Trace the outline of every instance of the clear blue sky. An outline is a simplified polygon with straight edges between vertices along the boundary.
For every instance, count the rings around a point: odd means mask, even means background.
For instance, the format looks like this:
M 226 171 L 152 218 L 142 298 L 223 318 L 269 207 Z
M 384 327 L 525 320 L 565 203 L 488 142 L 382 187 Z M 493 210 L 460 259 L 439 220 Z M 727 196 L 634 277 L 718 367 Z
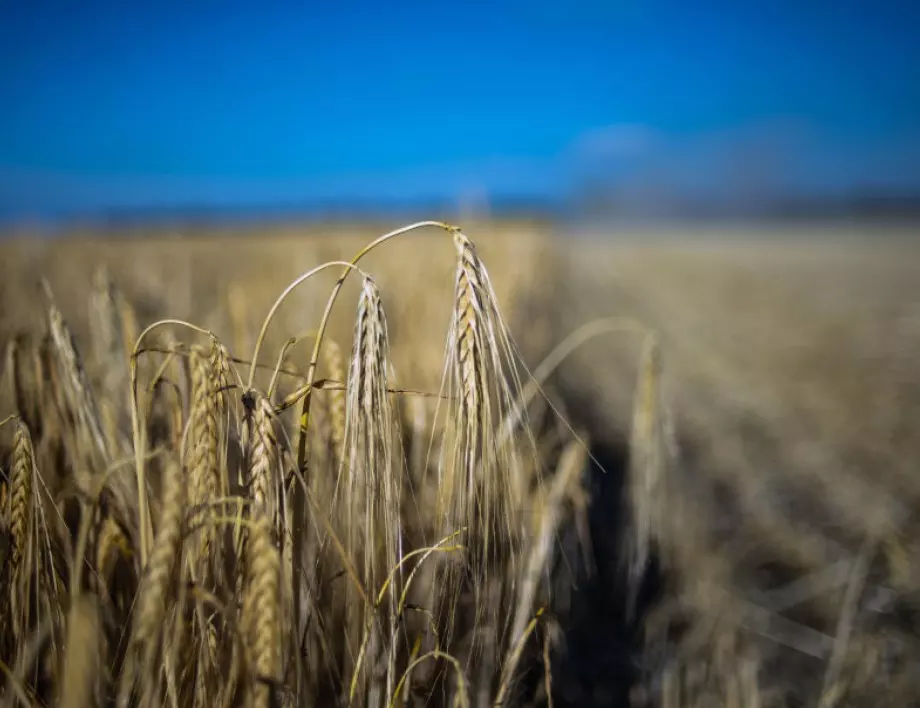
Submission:
M 406 199 L 484 189 L 493 193 L 563 194 L 585 174 L 645 163 L 702 184 L 738 154 L 762 158 L 801 188 L 835 189 L 863 183 L 904 188 L 920 184 L 920 2 L 881 0 L 710 2 L 619 0 L 415 2 L 187 2 L 0 0 L 0 211 L 11 213 L 133 205 L 256 202 L 327 198 Z

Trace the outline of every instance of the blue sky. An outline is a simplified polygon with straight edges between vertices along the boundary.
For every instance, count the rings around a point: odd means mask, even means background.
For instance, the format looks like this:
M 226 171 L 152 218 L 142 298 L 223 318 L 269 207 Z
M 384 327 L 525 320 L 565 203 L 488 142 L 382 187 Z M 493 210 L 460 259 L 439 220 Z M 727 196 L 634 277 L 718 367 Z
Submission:
M 835 190 L 864 184 L 903 189 L 920 187 L 920 4 L 913 2 L 678 2 L 627 0 L 294 3 L 213 1 L 51 2 L 44 0 L 0 0 L 0 211 L 16 214 L 126 206 L 263 203 L 331 199 L 410 199 L 478 192 L 559 196 L 575 188 L 586 176 L 618 174 L 715 187 L 733 179 L 733 164 L 757 164 L 766 179 L 802 190 Z

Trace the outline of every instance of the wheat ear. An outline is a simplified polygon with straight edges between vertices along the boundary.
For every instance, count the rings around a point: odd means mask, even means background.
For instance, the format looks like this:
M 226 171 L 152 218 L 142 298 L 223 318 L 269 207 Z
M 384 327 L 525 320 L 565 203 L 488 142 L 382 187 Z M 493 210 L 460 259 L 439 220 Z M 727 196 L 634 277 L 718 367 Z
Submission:
M 218 389 L 220 382 L 220 371 L 213 368 L 218 356 L 213 351 L 209 353 L 199 347 L 193 347 L 191 354 L 192 401 L 186 447 L 186 459 L 188 490 L 188 504 L 191 509 L 203 509 L 222 492 L 219 454 L 219 424 L 221 395 Z M 204 523 L 199 537 L 200 541 L 197 552 L 202 559 L 208 559 L 214 538 L 214 531 L 210 522 L 213 515 L 206 512 L 200 518 Z
M 268 399 L 259 392 L 253 391 L 246 394 L 247 402 L 247 411 L 245 420 L 248 442 L 248 462 L 250 494 L 253 504 L 254 513 L 264 515 L 274 523 L 277 519 L 280 511 L 278 489 L 278 441 L 275 429 L 274 412 Z
M 259 515 L 254 517 L 250 525 L 246 556 L 247 570 L 246 596 L 244 600 L 247 647 L 254 676 L 251 705 L 257 708 L 270 706 L 274 688 L 281 680 L 281 639 L 282 635 L 280 601 L 280 554 L 272 542 L 272 525 L 267 517 Z
M 347 530 L 351 538 L 351 546 L 363 568 L 362 581 L 366 587 L 380 587 L 388 570 L 398 566 L 401 558 L 402 528 L 400 513 L 403 479 L 395 464 L 394 451 L 396 419 L 388 392 L 389 343 L 386 319 L 379 291 L 372 278 L 365 275 L 358 304 L 353 347 L 348 375 L 345 441 L 348 457 L 346 475 Z M 388 642 L 377 643 L 373 649 L 388 652 L 390 660 L 387 667 L 387 695 L 394 689 L 395 665 L 396 596 L 395 589 L 390 595 Z M 379 683 L 373 682 L 368 700 L 373 704 L 381 699 Z M 364 535 L 354 533 L 362 528 Z
M 133 640 L 136 645 L 144 645 L 148 650 L 157 643 L 167 611 L 167 605 L 175 585 L 175 577 L 181 550 L 183 516 L 185 507 L 186 494 L 181 476 L 181 470 L 178 464 L 171 462 L 167 465 L 163 481 L 160 522 L 136 602 Z
M 111 574 L 119 557 L 129 559 L 134 555 L 129 539 L 116 520 L 109 516 L 102 521 L 96 542 L 96 568 L 103 581 L 107 581 Z
M 497 428 L 499 421 L 513 410 L 515 395 L 521 388 L 514 363 L 512 348 L 487 271 L 473 244 L 463 233 L 456 231 L 454 235 L 457 263 L 454 309 L 449 334 L 445 374 L 453 407 L 451 412 L 452 442 L 443 448 L 449 457 L 442 466 L 448 477 L 441 480 L 439 504 L 451 527 L 468 526 L 477 551 L 473 558 L 478 565 L 497 558 L 499 540 L 512 541 L 521 535 L 512 505 L 515 495 L 511 478 L 520 462 L 516 441 L 500 439 Z
M 17 419 L 13 444 L 13 461 L 10 479 L 10 503 L 9 525 L 11 540 L 11 574 L 14 580 L 18 578 L 23 569 L 30 538 L 32 524 L 34 481 L 34 454 L 29 430 L 21 420 Z
M 98 406 L 73 336 L 56 304 L 52 301 L 49 307 L 49 317 L 50 331 L 59 366 L 65 397 L 72 414 L 77 420 L 105 462 L 109 460 L 109 452 L 106 444 Z
M 129 365 L 125 350 L 125 329 L 122 315 L 121 296 L 107 268 L 102 266 L 94 273 L 90 312 L 90 321 L 94 348 L 97 362 L 101 365 L 101 384 L 102 400 L 108 405 L 116 407 L 109 414 L 115 418 L 112 428 L 114 433 L 127 429 L 128 423 L 127 399 L 125 393 L 128 389 L 130 378 Z M 120 439 L 110 439 L 110 444 L 114 455 L 116 451 L 120 452 L 120 447 L 115 443 L 121 443 Z
M 665 453 L 663 421 L 661 406 L 661 355 L 657 336 L 648 335 L 640 362 L 639 376 L 634 399 L 629 454 L 629 487 L 631 527 L 628 552 L 628 611 L 632 612 L 641 581 L 648 564 L 653 542 L 660 529 Z

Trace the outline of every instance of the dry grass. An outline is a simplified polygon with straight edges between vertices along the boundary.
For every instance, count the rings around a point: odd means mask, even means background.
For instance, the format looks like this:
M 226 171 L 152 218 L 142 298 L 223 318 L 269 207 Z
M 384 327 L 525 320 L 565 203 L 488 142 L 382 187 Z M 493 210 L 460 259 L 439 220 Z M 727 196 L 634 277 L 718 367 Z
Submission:
M 920 402 L 914 355 L 920 348 L 920 253 L 905 240 L 785 243 L 779 249 L 757 234 L 694 244 L 654 238 L 647 244 L 557 240 L 531 227 L 485 224 L 396 235 L 365 251 L 367 228 L 321 236 L 281 230 L 269 235 L 108 240 L 86 236 L 52 243 L 0 243 L 1 335 L 5 353 L 0 407 L 0 590 L 11 600 L 0 609 L 2 700 L 32 705 L 203 706 L 655 705 L 665 706 L 906 705 L 920 696 L 914 665 L 920 657 L 920 545 L 917 425 Z M 326 262 L 336 262 L 299 282 L 299 276 Z

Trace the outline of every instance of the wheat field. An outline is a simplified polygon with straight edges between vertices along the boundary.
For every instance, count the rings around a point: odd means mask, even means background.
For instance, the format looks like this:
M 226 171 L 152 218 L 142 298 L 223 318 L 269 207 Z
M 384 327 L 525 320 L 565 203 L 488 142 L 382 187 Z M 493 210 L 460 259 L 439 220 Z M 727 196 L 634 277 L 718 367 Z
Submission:
M 5 704 L 76 706 L 778 706 L 909 705 L 920 699 L 920 477 L 920 373 L 920 250 L 914 227 L 649 231 L 581 235 L 535 224 L 472 222 L 460 228 L 432 223 L 396 234 L 369 224 L 73 234 L 56 240 L 17 238 L 0 242 L 0 343 L 4 348 L 0 396 L 0 664 Z

